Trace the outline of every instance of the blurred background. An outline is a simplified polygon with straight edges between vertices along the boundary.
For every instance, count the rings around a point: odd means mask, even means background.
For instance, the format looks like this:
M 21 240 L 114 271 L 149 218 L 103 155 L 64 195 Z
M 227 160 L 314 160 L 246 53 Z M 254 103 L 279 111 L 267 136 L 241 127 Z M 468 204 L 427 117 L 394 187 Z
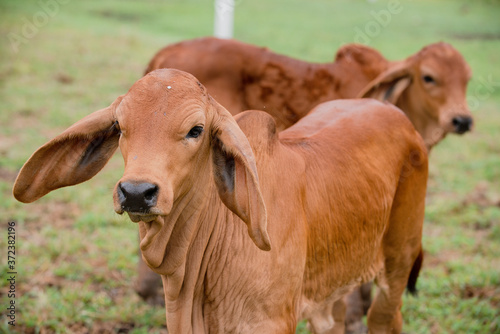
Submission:
M 166 333 L 164 308 L 147 305 L 132 290 L 138 256 L 137 225 L 113 213 L 112 189 L 124 170 L 118 153 L 96 178 L 77 186 L 59 190 L 30 205 L 18 203 L 11 195 L 13 183 L 19 169 L 34 150 L 84 116 L 108 105 L 141 77 L 148 62 L 159 49 L 173 42 L 213 34 L 215 4 L 211 1 L 57 0 L 0 0 L 0 225 L 0 279 L 0 332 L 25 333 Z M 370 45 L 392 60 L 404 59 L 432 42 L 447 41 L 461 52 L 474 72 L 468 90 L 468 101 L 475 119 L 475 130 L 462 136 L 450 135 L 432 150 L 423 243 L 426 256 L 418 285 L 420 292 L 418 297 L 405 296 L 403 310 L 405 333 L 500 333 L 500 105 L 500 0 L 427 0 L 415 1 L 315 0 L 306 2 L 297 0 L 235 0 L 234 38 L 300 59 L 315 62 L 330 62 L 341 45 L 354 42 Z M 16 328 L 8 326 L 4 310 L 9 301 L 7 275 L 7 223 L 10 219 L 15 221 L 17 235 Z M 306 333 L 305 324 L 300 323 L 296 333 Z

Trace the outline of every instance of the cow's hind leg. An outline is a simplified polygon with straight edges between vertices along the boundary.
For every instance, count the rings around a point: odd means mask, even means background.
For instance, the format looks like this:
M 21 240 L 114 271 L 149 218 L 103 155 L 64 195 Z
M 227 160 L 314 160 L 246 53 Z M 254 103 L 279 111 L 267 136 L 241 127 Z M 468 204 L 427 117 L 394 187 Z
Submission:
M 345 333 L 350 334 L 355 334 L 366 333 L 367 329 L 362 320 L 365 314 L 366 315 L 372 301 L 371 294 L 372 286 L 372 282 L 368 282 L 363 284 L 352 291 L 349 295 L 345 297 L 346 302 L 345 327 L 346 328 Z
M 408 255 L 397 258 L 392 257 L 386 258 L 384 270 L 378 275 L 375 281 L 379 288 L 376 296 L 368 312 L 368 323 L 369 333 L 375 334 L 382 333 L 401 333 L 402 327 L 402 318 L 400 310 L 402 303 L 402 296 L 407 285 L 412 267 L 418 261 L 418 257 L 420 252 L 420 244 L 418 241 L 416 251 L 411 250 Z
M 414 266 L 420 267 L 421 242 L 422 228 L 424 218 L 425 198 L 427 175 L 427 166 L 426 161 L 420 161 L 423 163 L 413 165 L 411 172 L 401 177 L 394 199 L 388 225 L 382 241 L 382 252 L 384 260 L 384 268 L 377 276 L 375 281 L 379 288 L 373 303 L 368 312 L 368 323 L 369 333 L 375 334 L 382 333 L 400 333 L 402 329 L 402 318 L 400 310 L 402 303 L 402 296 L 409 280 L 410 274 Z
M 400 310 L 401 304 L 402 306 L 401 298 L 405 288 L 404 276 L 394 275 L 392 273 L 388 275 L 382 274 L 375 280 L 379 288 L 373 303 L 368 312 L 368 327 L 371 334 L 401 333 L 402 327 L 402 318 Z

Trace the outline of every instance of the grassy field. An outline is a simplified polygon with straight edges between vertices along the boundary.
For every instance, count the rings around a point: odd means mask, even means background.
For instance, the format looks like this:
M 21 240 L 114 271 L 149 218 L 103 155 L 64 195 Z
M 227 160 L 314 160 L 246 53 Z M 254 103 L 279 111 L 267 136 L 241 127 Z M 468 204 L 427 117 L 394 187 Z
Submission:
M 165 333 L 164 309 L 143 303 L 132 291 L 138 248 L 136 225 L 114 213 L 112 205 L 112 189 L 122 172 L 122 159 L 117 154 L 99 175 L 84 184 L 56 191 L 35 203 L 27 205 L 16 202 L 10 192 L 18 170 L 35 149 L 85 115 L 108 105 L 140 78 L 147 63 L 158 49 L 169 43 L 213 33 L 213 5 L 211 1 L 144 1 L 122 0 L 96 1 L 54 0 L 30 1 L 0 0 L 0 99 L 2 107 L 0 113 L 0 333 Z M 419 282 L 420 295 L 416 298 L 405 296 L 403 310 L 405 333 L 500 333 L 500 133 L 500 1 L 466 1 L 398 1 L 398 9 L 380 24 L 374 14 L 389 8 L 388 1 L 319 0 L 307 2 L 297 0 L 265 1 L 236 0 L 235 37 L 247 42 L 267 46 L 275 51 L 310 61 L 328 62 L 341 44 L 355 41 L 369 43 L 391 59 L 401 59 L 417 51 L 424 45 L 441 40 L 452 43 L 464 56 L 475 72 L 468 91 L 469 103 L 475 117 L 475 131 L 463 136 L 451 135 L 433 150 L 430 161 L 430 174 L 424 234 L 425 261 Z M 16 221 L 17 244 L 16 263 L 16 327 L 7 326 L 6 309 L 8 305 L 7 221 Z M 296 333 L 307 333 L 302 322 Z

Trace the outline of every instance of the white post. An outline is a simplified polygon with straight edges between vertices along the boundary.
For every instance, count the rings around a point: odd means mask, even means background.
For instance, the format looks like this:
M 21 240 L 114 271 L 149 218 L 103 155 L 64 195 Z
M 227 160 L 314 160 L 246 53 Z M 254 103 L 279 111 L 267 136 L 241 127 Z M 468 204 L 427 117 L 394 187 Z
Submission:
M 234 0 L 215 0 L 215 12 L 214 33 L 215 37 L 228 39 L 233 37 L 234 5 L 235 7 Z

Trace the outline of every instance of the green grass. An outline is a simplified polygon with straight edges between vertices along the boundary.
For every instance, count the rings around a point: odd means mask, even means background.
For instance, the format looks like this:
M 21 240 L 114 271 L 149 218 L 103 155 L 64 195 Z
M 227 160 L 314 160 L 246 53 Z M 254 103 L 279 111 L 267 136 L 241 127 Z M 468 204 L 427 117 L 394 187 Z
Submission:
M 0 99 L 0 216 L 3 236 L 7 220 L 17 221 L 18 299 L 17 332 L 77 332 L 83 329 L 136 333 L 164 333 L 164 308 L 150 306 L 141 301 L 132 290 L 138 247 L 136 225 L 114 213 L 112 207 L 112 190 L 123 170 L 121 157 L 117 154 L 99 175 L 84 184 L 59 190 L 32 204 L 24 205 L 12 199 L 11 188 L 17 171 L 35 149 L 85 115 L 110 104 L 117 96 L 124 93 L 141 75 L 149 60 L 158 49 L 172 42 L 211 34 L 213 25 L 213 2 L 148 0 L 68 1 L 15 52 L 8 38 L 10 32 L 20 36 L 24 27 L 41 9 L 38 1 L 1 0 L 0 5 Z M 471 65 L 474 75 L 468 90 L 469 101 L 475 117 L 475 131 L 460 137 L 451 135 L 433 149 L 430 161 L 430 174 L 424 233 L 426 258 L 419 282 L 420 293 L 417 298 L 405 296 L 403 310 L 405 333 L 500 333 L 500 115 L 500 2 L 495 0 L 465 1 L 402 1 L 400 13 L 391 15 L 390 22 L 368 41 L 390 59 L 401 59 L 417 51 L 424 45 L 442 40 L 453 44 Z M 241 1 L 236 4 L 235 37 L 244 41 L 266 46 L 278 52 L 310 61 L 328 62 L 340 45 L 359 39 L 358 32 L 377 21 L 371 13 L 387 9 L 388 1 L 317 0 Z M 0 238 L 1 255 L 0 307 L 8 303 L 5 262 L 6 236 Z M 11 331 L 2 312 L 0 319 L 0 332 Z M 306 333 L 305 324 L 300 323 L 296 333 Z

